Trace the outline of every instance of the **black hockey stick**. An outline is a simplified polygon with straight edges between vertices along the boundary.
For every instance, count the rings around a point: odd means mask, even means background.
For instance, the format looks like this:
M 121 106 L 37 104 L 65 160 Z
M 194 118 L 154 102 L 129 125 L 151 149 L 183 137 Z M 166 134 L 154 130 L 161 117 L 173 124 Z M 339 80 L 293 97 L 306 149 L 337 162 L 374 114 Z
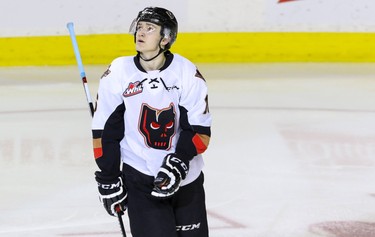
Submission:
M 74 30 L 74 26 L 72 22 L 69 22 L 67 25 L 68 31 L 69 29 L 70 36 L 73 46 L 74 52 L 78 66 L 81 78 L 86 96 L 87 101 L 89 106 L 91 116 L 93 117 L 94 113 L 94 108 L 91 95 L 90 96 L 90 91 L 87 82 L 86 75 L 84 69 L 77 42 Z M 116 208 L 118 219 L 123 237 L 126 237 L 126 234 L 122 218 L 123 213 L 120 208 Z
M 119 205 L 118 207 L 117 205 L 116 210 L 118 217 L 118 219 L 121 230 L 123 237 L 126 237 L 126 234 L 122 218 L 123 213 L 124 214 L 122 210 L 121 210 Z

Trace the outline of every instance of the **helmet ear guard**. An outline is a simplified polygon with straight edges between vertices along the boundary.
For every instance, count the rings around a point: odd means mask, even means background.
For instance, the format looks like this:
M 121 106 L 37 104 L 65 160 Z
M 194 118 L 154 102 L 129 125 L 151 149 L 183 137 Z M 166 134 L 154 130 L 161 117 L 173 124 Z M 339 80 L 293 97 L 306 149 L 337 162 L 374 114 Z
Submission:
M 174 42 L 176 38 L 175 36 L 173 39 L 173 35 L 172 37 L 170 29 L 164 28 L 163 33 L 162 35 L 164 39 L 169 39 L 169 42 L 165 45 L 165 49 L 167 50 L 170 49 L 171 46 Z

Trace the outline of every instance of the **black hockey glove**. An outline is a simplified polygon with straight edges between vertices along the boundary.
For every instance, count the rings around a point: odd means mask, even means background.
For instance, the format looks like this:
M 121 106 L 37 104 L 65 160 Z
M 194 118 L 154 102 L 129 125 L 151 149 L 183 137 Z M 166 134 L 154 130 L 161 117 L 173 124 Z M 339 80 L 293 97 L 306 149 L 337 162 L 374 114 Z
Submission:
M 161 198 L 167 198 L 171 196 L 178 191 L 181 181 L 185 178 L 188 173 L 189 168 L 189 164 L 182 161 L 175 153 L 171 153 L 166 156 L 162 164 L 154 181 L 154 186 L 153 190 L 151 194 L 156 197 Z
M 113 180 L 106 180 L 100 177 L 99 172 L 95 172 L 96 178 L 95 178 L 98 184 L 99 198 L 104 207 L 110 216 L 117 216 L 121 211 L 121 213 L 126 210 L 127 198 L 127 191 L 124 185 L 123 179 L 121 176 Z

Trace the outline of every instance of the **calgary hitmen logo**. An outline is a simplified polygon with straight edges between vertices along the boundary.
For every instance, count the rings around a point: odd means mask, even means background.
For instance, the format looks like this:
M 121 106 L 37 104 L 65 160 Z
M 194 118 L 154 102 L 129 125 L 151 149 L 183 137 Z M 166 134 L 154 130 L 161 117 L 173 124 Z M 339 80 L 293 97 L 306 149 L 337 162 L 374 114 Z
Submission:
M 163 150 L 169 150 L 172 146 L 172 139 L 175 134 L 175 119 L 176 115 L 174 103 L 171 103 L 169 107 L 161 109 L 156 109 L 145 103 L 142 105 L 139 123 L 139 130 L 145 140 L 145 144 L 149 147 L 156 149 Z

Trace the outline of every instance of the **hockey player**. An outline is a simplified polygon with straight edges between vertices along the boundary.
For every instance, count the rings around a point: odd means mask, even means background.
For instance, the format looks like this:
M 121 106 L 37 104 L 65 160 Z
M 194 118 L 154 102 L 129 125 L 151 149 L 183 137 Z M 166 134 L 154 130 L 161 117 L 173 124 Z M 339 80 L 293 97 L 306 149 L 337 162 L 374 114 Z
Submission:
M 95 172 L 101 201 L 109 214 L 116 217 L 118 211 L 127 209 L 130 222 L 132 237 L 208 237 L 208 230 L 202 169 L 203 161 L 201 154 L 207 149 L 211 134 L 211 116 L 209 112 L 206 81 L 192 63 L 180 55 L 171 53 L 169 49 L 176 40 L 178 25 L 175 16 L 168 10 L 156 7 L 147 7 L 138 14 L 131 27 L 137 52 L 136 56 L 115 58 L 100 80 L 97 103 L 92 125 L 94 156 L 100 171 Z

